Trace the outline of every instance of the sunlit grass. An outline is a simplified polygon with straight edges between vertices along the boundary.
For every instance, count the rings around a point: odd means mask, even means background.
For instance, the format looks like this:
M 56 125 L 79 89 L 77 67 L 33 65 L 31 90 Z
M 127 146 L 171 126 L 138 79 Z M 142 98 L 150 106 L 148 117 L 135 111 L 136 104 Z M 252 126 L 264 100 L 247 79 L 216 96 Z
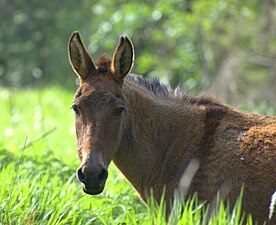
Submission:
M 139 211 L 147 211 L 139 201 L 135 193 L 127 183 L 123 180 L 117 179 L 113 179 L 112 184 L 108 181 L 107 190 L 101 195 L 92 197 L 84 194 L 79 183 L 76 179 L 74 169 L 68 166 L 67 169 L 59 169 L 64 166 L 62 162 L 58 165 L 58 161 L 55 162 L 56 166 L 51 166 L 51 164 L 33 161 L 29 158 L 24 156 L 3 166 L 1 169 L 0 179 L 2 184 L 0 187 L 0 221 L 4 224 L 30 224 L 34 223 L 45 224 L 88 224 L 93 221 L 96 224 L 116 224 L 115 221 L 121 222 L 135 218 L 135 220 L 139 219 Z M 113 165 L 111 168 L 111 174 L 115 172 Z M 122 190 L 118 193 L 116 190 Z M 113 185 L 116 188 L 112 189 Z
M 49 88 L 42 90 L 0 90 L 1 107 L 0 130 L 0 225 L 5 224 L 155 224 L 167 224 L 164 205 L 160 205 L 152 200 L 149 208 L 141 202 L 136 192 L 112 163 L 109 170 L 109 176 L 105 190 L 100 196 L 90 196 L 83 193 L 82 188 L 75 176 L 75 171 L 80 164 L 77 156 L 73 114 L 70 109 L 73 94 L 58 88 Z M 207 212 L 208 206 L 200 203 L 195 195 L 184 202 L 176 202 L 169 220 L 171 224 L 185 224 L 189 225 L 210 222 L 209 224 L 241 224 L 242 218 L 239 201 L 233 213 L 229 212 L 227 206 L 220 204 L 216 215 L 207 219 Z M 250 220 L 247 224 L 253 224 Z M 184 208 L 179 207 L 184 204 Z

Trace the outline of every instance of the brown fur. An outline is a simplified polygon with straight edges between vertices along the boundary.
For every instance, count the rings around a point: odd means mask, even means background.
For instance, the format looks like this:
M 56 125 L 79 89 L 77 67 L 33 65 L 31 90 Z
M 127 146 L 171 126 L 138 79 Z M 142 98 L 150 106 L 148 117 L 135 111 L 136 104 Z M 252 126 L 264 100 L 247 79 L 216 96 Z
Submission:
M 128 38 L 121 39 L 112 60 L 105 55 L 100 57 L 95 66 L 92 60 L 87 62 L 88 68 L 84 71 L 83 64 L 75 63 L 82 59 L 86 59 L 86 51 L 83 46 L 75 32 L 69 41 L 69 54 L 71 63 L 81 80 L 81 84 L 75 96 L 74 103 L 74 108 L 77 112 L 76 123 L 79 156 L 81 161 L 81 166 L 77 173 L 84 185 L 84 191 L 90 194 L 99 194 L 102 190 L 94 190 L 97 182 L 99 171 L 106 170 L 111 160 L 115 163 L 145 201 L 151 187 L 155 198 L 159 200 L 166 185 L 166 200 L 169 205 L 173 198 L 174 192 L 178 187 L 180 180 L 189 162 L 196 157 L 199 161 L 200 166 L 189 187 L 188 194 L 198 193 L 199 198 L 211 202 L 222 185 L 230 187 L 229 199 L 233 205 L 244 183 L 243 211 L 252 213 L 254 220 L 261 221 L 267 220 L 270 198 L 276 187 L 276 117 L 266 117 L 237 111 L 206 97 L 193 98 L 173 90 L 157 81 L 147 81 L 138 76 L 132 75 L 127 75 L 132 66 L 133 60 L 133 48 Z M 100 186 L 105 184 L 100 180 Z

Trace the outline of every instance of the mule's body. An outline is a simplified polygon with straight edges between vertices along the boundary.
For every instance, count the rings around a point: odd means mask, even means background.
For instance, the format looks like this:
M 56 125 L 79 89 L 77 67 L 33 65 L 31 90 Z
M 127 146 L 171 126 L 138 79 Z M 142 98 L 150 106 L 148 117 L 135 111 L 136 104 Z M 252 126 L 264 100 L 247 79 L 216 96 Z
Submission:
M 181 178 L 190 161 L 195 158 L 199 160 L 200 166 L 189 187 L 189 194 L 198 192 L 199 198 L 211 202 L 222 185 L 226 185 L 230 188 L 229 199 L 234 203 L 240 191 L 243 182 L 246 186 L 243 199 L 243 209 L 253 214 L 256 219 L 263 220 L 267 219 L 270 200 L 272 194 L 276 189 L 276 118 L 253 115 L 239 112 L 228 107 L 214 102 L 205 98 L 190 98 L 186 96 L 179 97 L 175 96 L 172 90 L 167 92 L 159 89 L 159 94 L 154 94 L 143 85 L 134 81 L 126 81 L 123 90 L 128 106 L 135 106 L 128 109 L 129 115 L 126 119 L 129 129 L 126 130 L 126 136 L 119 149 L 123 149 L 113 158 L 115 163 L 122 171 L 145 200 L 145 191 L 152 187 L 156 198 L 160 198 L 164 185 L 167 189 L 166 200 L 172 199 L 175 191 L 178 187 Z M 136 170 L 128 174 L 132 168 Z M 147 80 L 148 84 L 153 83 Z
M 107 176 L 107 167 L 112 159 L 145 201 L 151 187 L 155 198 L 159 200 L 165 186 L 166 190 L 165 200 L 170 206 L 175 190 L 179 188 L 179 183 L 189 163 L 194 159 L 198 159 L 199 167 L 189 185 L 188 194 L 198 193 L 199 198 L 211 202 L 220 188 L 225 185 L 230 189 L 228 197 L 233 205 L 240 192 L 242 184 L 244 184 L 243 211 L 252 213 L 254 220 L 263 221 L 267 219 L 271 194 L 276 190 L 276 117 L 266 117 L 243 113 L 216 102 L 209 98 L 203 97 L 194 98 L 180 94 L 179 89 L 175 91 L 157 81 L 149 81 L 135 75 L 127 75 L 131 68 L 133 61 L 133 51 L 131 43 L 127 38 L 122 38 L 111 61 L 107 56 L 101 56 L 95 65 L 83 46 L 79 37 L 76 32 L 71 38 L 69 44 L 69 53 L 72 66 L 80 78 L 81 84 L 75 96 L 73 108 L 77 113 L 76 122 L 79 156 L 81 160 L 81 166 L 77 172 L 79 180 L 84 184 L 84 191 L 89 194 L 97 194 L 102 192 Z

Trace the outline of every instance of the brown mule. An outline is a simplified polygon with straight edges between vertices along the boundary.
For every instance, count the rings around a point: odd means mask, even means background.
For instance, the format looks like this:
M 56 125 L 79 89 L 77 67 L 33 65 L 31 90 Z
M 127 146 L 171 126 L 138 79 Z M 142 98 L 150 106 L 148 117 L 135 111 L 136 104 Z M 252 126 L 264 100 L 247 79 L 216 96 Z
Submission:
M 169 206 L 174 195 L 174 191 L 179 188 L 181 178 L 191 160 L 196 159 L 199 163 L 199 167 L 191 181 L 188 185 L 187 194 L 198 193 L 199 198 L 211 202 L 219 188 L 226 185 L 229 189 L 228 197 L 233 204 L 240 192 L 241 185 L 244 184 L 243 210 L 252 213 L 254 220 L 261 221 L 267 220 L 271 194 L 276 190 L 276 117 L 270 116 L 259 116 L 248 113 L 243 113 L 222 104 L 218 103 L 207 97 L 192 97 L 182 94 L 178 89 L 174 90 L 156 80 L 147 80 L 139 76 L 129 73 L 132 67 L 134 59 L 134 52 L 132 44 L 128 37 L 121 37 L 112 59 L 105 55 L 101 55 L 95 64 L 82 43 L 79 34 L 75 31 L 69 41 L 69 60 L 80 81 L 80 85 L 75 95 L 72 107 L 76 114 L 76 130 L 78 145 L 78 154 L 82 164 L 77 171 L 78 178 L 84 185 L 84 191 L 89 194 L 98 194 L 103 191 L 108 174 L 108 166 L 112 160 L 136 189 L 145 201 L 151 187 L 156 200 L 160 200 L 164 185 L 166 189 L 165 199 Z

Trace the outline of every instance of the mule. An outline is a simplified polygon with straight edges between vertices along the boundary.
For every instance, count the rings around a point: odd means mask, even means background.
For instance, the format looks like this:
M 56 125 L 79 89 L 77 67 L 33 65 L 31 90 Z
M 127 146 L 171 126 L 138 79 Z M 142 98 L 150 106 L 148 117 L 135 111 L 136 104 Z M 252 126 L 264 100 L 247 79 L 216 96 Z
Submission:
M 179 89 L 173 89 L 157 80 L 147 80 L 137 75 L 129 74 L 134 62 L 134 51 L 132 43 L 128 37 L 120 37 L 119 43 L 112 58 L 103 53 L 94 63 L 84 46 L 78 32 L 74 32 L 69 41 L 69 60 L 73 69 L 78 76 L 80 81 L 79 87 L 75 94 L 72 107 L 76 115 L 76 130 L 78 154 L 81 164 L 77 171 L 77 177 L 83 185 L 83 192 L 93 195 L 99 194 L 103 191 L 108 175 L 108 166 L 112 160 L 139 193 L 142 199 L 146 201 L 150 190 L 152 189 L 154 198 L 159 201 L 163 191 L 166 186 L 165 200 L 169 209 L 176 189 L 178 189 L 181 178 L 190 162 L 195 159 L 200 163 L 188 185 L 187 196 L 197 192 L 199 199 L 211 202 L 220 188 L 224 185 L 230 188 L 227 196 L 233 204 L 240 192 L 241 187 L 244 183 L 244 192 L 242 209 L 253 215 L 254 220 L 262 221 L 267 220 L 270 198 L 276 187 L 276 117 L 270 116 L 260 116 L 236 110 L 205 96 L 193 97 L 181 93 Z

